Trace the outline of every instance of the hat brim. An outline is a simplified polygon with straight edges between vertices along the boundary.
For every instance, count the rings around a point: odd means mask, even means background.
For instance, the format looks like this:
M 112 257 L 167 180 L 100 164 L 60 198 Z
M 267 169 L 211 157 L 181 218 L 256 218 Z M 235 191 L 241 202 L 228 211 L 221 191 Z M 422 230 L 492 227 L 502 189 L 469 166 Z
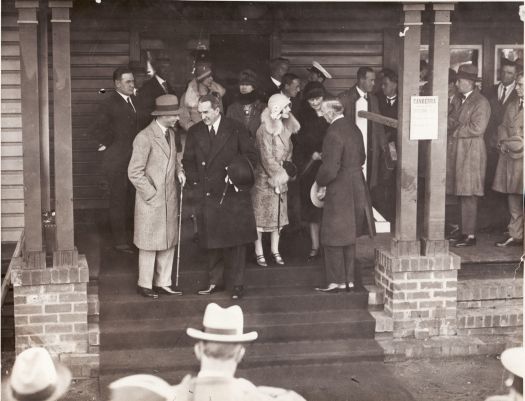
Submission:
M 525 366 L 523 361 L 525 360 L 525 349 L 522 347 L 516 347 L 514 348 L 510 348 L 504 351 L 501 355 L 501 361 L 506 370 L 510 372 L 514 375 L 523 378 L 525 374 Z
M 179 110 L 167 111 L 157 111 L 155 110 L 149 115 L 154 116 L 171 116 L 180 115 L 181 113 L 181 109 L 177 109 Z
M 258 333 L 254 331 L 246 333 L 235 335 L 230 335 L 210 333 L 203 332 L 203 331 L 191 328 L 188 328 L 186 332 L 188 336 L 199 340 L 216 342 L 229 343 L 249 342 L 253 341 L 258 338 Z
M 456 75 L 456 80 L 461 79 L 459 78 L 470 80 L 476 82 L 481 81 L 481 78 L 477 76 L 474 77 L 474 76 L 470 74 L 466 74 L 461 72 L 458 72 Z
M 323 208 L 324 206 L 324 201 L 319 199 L 317 193 L 319 189 L 318 183 L 314 181 L 311 188 L 310 193 L 310 197 L 311 201 L 315 207 L 319 208 Z
M 55 362 L 55 366 L 57 373 L 57 382 L 55 386 L 55 391 L 50 396 L 45 399 L 40 401 L 54 401 L 58 400 L 68 391 L 71 381 L 71 373 L 69 369 L 65 366 L 59 363 Z M 14 396 L 12 390 L 9 380 L 5 384 L 5 386 L 2 382 L 2 400 L 9 401 L 18 401 Z

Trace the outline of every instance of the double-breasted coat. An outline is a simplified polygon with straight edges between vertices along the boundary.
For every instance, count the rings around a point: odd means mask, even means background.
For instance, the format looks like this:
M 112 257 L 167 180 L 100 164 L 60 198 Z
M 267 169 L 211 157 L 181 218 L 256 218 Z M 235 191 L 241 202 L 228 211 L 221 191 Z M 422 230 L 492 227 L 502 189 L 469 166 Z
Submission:
M 363 146 L 370 146 L 367 153 L 368 159 L 370 176 L 367 176 L 367 182 L 370 189 L 374 188 L 379 182 L 379 164 L 381 160 L 383 150 L 386 149 L 387 141 L 385 133 L 385 129 L 383 125 L 375 122 L 369 122 L 368 127 L 368 133 L 369 143 Z M 360 94 L 355 86 L 341 93 L 338 96 L 344 108 L 344 117 L 349 119 L 351 123 L 355 125 L 356 121 L 356 101 L 360 98 Z M 375 95 L 368 93 L 369 111 L 378 114 L 380 113 L 378 100 Z M 356 127 L 360 133 L 359 128 Z
M 518 194 L 523 194 L 523 151 L 519 152 L 512 152 L 506 153 L 500 152 L 492 189 L 501 193 Z M 512 141 L 516 141 L 515 148 L 523 147 L 524 126 L 523 121 L 523 108 L 519 109 L 519 97 L 510 102 L 506 109 L 502 124 L 498 127 L 498 141 L 501 143 Z
M 128 168 L 128 177 L 136 189 L 135 212 L 134 244 L 140 249 L 147 250 L 164 250 L 174 247 L 177 243 L 178 221 L 178 204 L 176 182 L 176 175 L 182 168 L 176 155 L 177 151 L 173 132 L 170 128 L 170 141 L 168 145 L 164 132 L 154 119 L 147 127 L 138 134 L 133 143 L 133 152 Z
M 476 88 L 461 105 L 461 96 L 454 96 L 452 111 L 448 118 L 447 168 L 446 181 L 446 193 L 450 195 L 463 196 L 483 196 L 487 157 L 484 136 L 489 120 L 491 111 L 488 100 Z
M 375 232 L 370 199 L 367 187 L 363 176 L 362 167 L 366 159 L 362 136 L 358 127 L 345 118 L 340 118 L 333 122 L 329 127 L 323 143 L 322 155 L 323 161 L 317 174 L 316 181 L 318 185 L 326 187 L 326 192 L 321 227 L 321 243 L 325 246 L 344 246 L 355 244 L 356 238 L 367 233 L 372 236 Z
M 202 121 L 192 126 L 189 132 L 183 158 L 183 164 L 189 185 L 194 185 L 198 191 L 201 201 L 198 206 L 197 219 L 199 234 L 199 242 L 202 247 L 207 249 L 231 247 L 253 242 L 257 237 L 254 214 L 249 190 L 242 190 L 236 191 L 230 184 L 222 202 L 220 203 L 225 186 L 226 168 L 239 153 L 247 158 L 255 169 L 257 162 L 257 153 L 246 129 L 242 124 L 222 115 L 216 135 L 212 138 L 208 128 Z

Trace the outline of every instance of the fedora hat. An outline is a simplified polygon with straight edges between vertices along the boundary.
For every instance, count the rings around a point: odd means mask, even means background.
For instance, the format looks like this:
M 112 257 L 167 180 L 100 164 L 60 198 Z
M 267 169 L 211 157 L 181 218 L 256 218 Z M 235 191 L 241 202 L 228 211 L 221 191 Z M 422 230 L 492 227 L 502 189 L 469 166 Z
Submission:
M 2 395 L 8 401 L 52 401 L 57 400 L 68 391 L 71 380 L 71 374 L 68 368 L 58 362 L 54 362 L 46 348 L 34 347 L 26 350 L 19 354 L 14 363 L 11 375 L 9 379 L 9 383 Z
M 504 351 L 501 355 L 501 360 L 504 367 L 508 371 L 514 375 L 524 379 L 525 371 L 525 349 L 522 347 L 516 347 L 514 348 L 510 348 Z
M 153 116 L 169 116 L 178 115 L 181 113 L 177 96 L 169 94 L 165 94 L 160 96 L 155 99 L 155 110 L 150 114 Z
M 508 150 L 507 156 L 513 159 L 520 159 L 523 157 L 524 151 L 523 138 L 516 136 L 515 137 L 511 137 L 504 141 L 505 145 Z
M 237 155 L 227 167 L 228 176 L 233 184 L 242 191 L 250 189 L 253 185 L 255 181 L 254 169 L 251 163 L 247 157 L 243 155 Z
M 311 67 L 307 68 L 307 70 L 311 72 L 315 72 L 325 77 L 325 79 L 331 79 L 332 77 L 330 73 L 319 63 L 317 61 L 313 61 Z
M 255 340 L 258 336 L 257 332 L 253 331 L 248 333 L 243 333 L 243 313 L 239 305 L 234 305 L 224 309 L 215 303 L 209 303 L 206 308 L 203 319 L 203 330 L 199 330 L 191 328 L 187 328 L 187 335 L 198 340 L 207 341 L 229 343 L 249 342 Z
M 174 400 L 176 393 L 176 389 L 161 378 L 147 374 L 138 374 L 122 378 L 110 383 L 109 388 L 111 391 L 110 401 L 170 401 Z
M 310 192 L 310 198 L 314 206 L 318 208 L 323 208 L 324 206 L 324 200 L 319 199 L 318 195 L 319 187 L 316 181 L 313 182 Z
M 456 79 L 460 79 L 461 78 L 470 80 L 475 81 L 479 81 L 478 74 L 478 70 L 477 66 L 470 64 L 462 64 L 464 65 L 460 65 L 458 71 L 456 75 Z

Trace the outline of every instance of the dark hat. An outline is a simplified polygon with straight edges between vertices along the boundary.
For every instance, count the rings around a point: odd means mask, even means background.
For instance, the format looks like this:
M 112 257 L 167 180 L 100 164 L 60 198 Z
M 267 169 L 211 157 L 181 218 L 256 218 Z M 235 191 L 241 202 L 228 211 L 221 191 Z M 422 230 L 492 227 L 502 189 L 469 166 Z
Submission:
M 516 62 L 509 59 L 505 57 L 501 57 L 501 58 L 500 62 L 501 66 L 516 66 Z
M 249 69 L 244 69 L 246 70 L 241 71 L 239 75 L 239 85 L 250 85 L 254 88 L 256 88 L 257 84 L 257 75 L 253 70 Z
M 323 85 L 319 82 L 310 82 L 305 85 L 305 86 L 303 90 L 304 95 L 306 99 L 311 99 L 320 97 L 324 97 L 326 95 L 326 91 Z
M 181 113 L 177 96 L 169 94 L 165 94 L 160 96 L 155 99 L 155 110 L 151 112 L 151 116 L 167 116 L 178 115 Z
M 229 177 L 232 183 L 242 191 L 250 189 L 253 185 L 255 180 L 253 167 L 251 163 L 247 157 L 243 155 L 236 155 L 226 169 Z
M 197 81 L 201 81 L 208 77 L 212 75 L 211 63 L 196 63 L 195 68 L 194 75 Z
M 199 43 L 196 48 L 196 49 L 191 50 L 190 53 L 194 58 L 195 63 L 204 62 L 210 62 L 210 53 L 206 45 L 205 44 Z
M 460 65 L 458 71 L 456 75 L 456 79 L 461 79 L 461 78 L 470 80 L 475 81 L 479 81 L 478 74 L 478 70 L 477 66 L 470 64 L 462 64 L 464 65 Z

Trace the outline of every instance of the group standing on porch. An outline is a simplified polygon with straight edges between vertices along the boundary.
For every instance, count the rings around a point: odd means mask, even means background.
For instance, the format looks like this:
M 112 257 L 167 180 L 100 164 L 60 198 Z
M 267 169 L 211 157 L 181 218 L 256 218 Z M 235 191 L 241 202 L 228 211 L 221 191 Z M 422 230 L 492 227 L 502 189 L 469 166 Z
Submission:
M 359 116 L 359 111 L 368 111 L 397 119 L 397 73 L 390 69 L 381 70 L 381 82 L 376 82 L 376 72 L 370 67 L 359 67 L 355 86 L 335 97 L 328 94 L 322 82 L 333 77 L 321 64 L 313 60 L 306 85 L 302 88 L 300 78 L 289 71 L 290 61 L 281 57 L 270 61 L 270 77 L 262 78 L 250 69 L 241 70 L 236 100 L 224 111 L 223 98 L 226 90 L 215 81 L 211 64 L 207 60 L 196 64 L 193 77 L 179 102 L 166 79 L 168 69 L 153 62 L 154 74 L 137 92 L 132 71 L 124 67 L 118 68 L 113 75 L 115 90 L 100 106 L 98 117 L 90 130 L 103 156 L 102 166 L 108 178 L 110 226 L 116 252 L 133 253 L 127 233 L 134 230 L 134 244 L 139 250 L 138 292 L 145 297 L 157 298 L 159 294 L 182 295 L 180 289 L 172 287 L 171 276 L 175 250 L 178 240 L 180 207 L 176 185 L 189 187 L 198 201 L 192 208 L 196 221 L 198 244 L 207 252 L 209 283 L 198 294 L 207 295 L 230 287 L 234 300 L 243 297 L 247 245 L 254 243 L 257 266 L 268 267 L 263 248 L 263 233 L 270 233 L 271 260 L 278 265 L 286 264 L 279 249 L 282 228 L 292 234 L 306 224 L 311 246 L 305 258 L 314 259 L 323 253 L 327 282 L 319 291 L 334 292 L 354 288 L 355 243 L 358 235 L 374 235 L 372 205 L 393 224 L 395 217 L 397 130 Z M 478 70 L 475 64 L 460 65 L 458 71 L 450 70 L 447 151 L 447 197 L 457 201 L 447 208 L 447 236 L 455 247 L 476 246 L 477 212 L 480 198 L 493 191 L 507 195 L 510 218 L 507 235 L 494 245 L 501 247 L 519 245 L 523 242 L 522 183 L 523 132 L 522 119 L 523 79 L 521 62 L 505 60 L 501 70 L 501 83 L 484 94 L 478 89 Z M 426 70 L 426 83 L 419 88 L 426 88 L 433 74 Z M 131 219 L 132 203 L 136 209 Z

